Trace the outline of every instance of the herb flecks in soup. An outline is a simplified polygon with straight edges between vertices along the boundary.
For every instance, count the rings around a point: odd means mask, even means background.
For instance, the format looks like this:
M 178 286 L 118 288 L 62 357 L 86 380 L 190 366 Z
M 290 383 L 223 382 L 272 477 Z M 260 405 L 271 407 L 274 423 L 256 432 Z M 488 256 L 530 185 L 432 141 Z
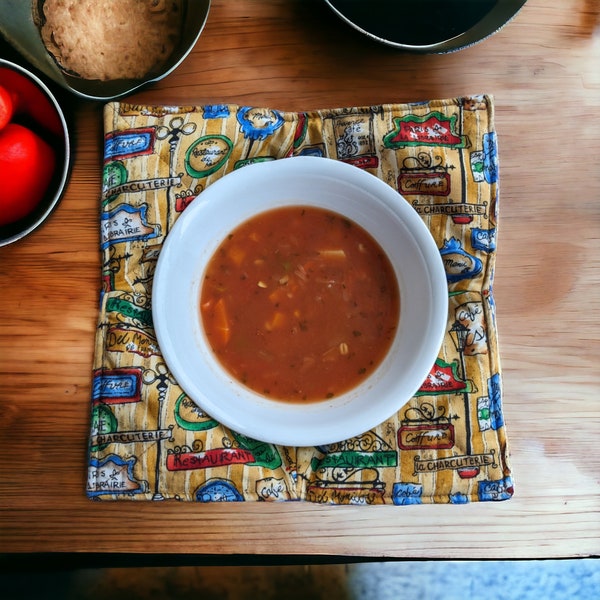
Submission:
M 375 370 L 388 352 L 397 329 L 400 309 L 399 289 L 393 268 L 381 247 L 362 227 L 338 214 L 316 207 L 293 206 L 277 208 L 258 215 L 239 226 L 225 239 L 209 262 L 201 290 L 200 309 L 206 336 L 219 361 L 232 376 L 253 390 L 274 399 L 292 401 L 317 401 L 338 396 L 357 386 Z

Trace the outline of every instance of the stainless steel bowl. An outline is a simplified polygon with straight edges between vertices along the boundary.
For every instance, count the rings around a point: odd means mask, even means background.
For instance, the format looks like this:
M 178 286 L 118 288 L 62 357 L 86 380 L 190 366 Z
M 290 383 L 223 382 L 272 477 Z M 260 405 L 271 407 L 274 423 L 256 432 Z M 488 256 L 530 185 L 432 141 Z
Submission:
M 0 226 L 0 247 L 20 240 L 41 226 L 55 209 L 63 196 L 70 174 L 72 159 L 70 137 L 68 125 L 61 107 L 55 96 L 45 84 L 34 74 L 21 66 L 0 58 L 0 83 L 2 83 L 2 70 L 7 69 L 14 71 L 23 77 L 27 79 L 41 91 L 55 110 L 60 124 L 60 133 L 43 132 L 32 125 L 32 129 L 36 129 L 53 148 L 56 155 L 56 163 L 54 173 L 44 196 L 37 206 L 27 215 L 18 221 Z M 22 117 L 17 117 L 14 122 L 19 122 Z
M 456 51 L 480 42 L 495 33 L 514 17 L 527 0 L 325 0 L 331 9 L 344 21 L 359 32 L 376 41 L 402 50 L 421 53 L 446 53 Z
M 33 5 L 39 0 L 0 0 L 0 32 L 6 40 L 10 44 L 33 66 L 60 85 L 81 97 L 88 99 L 105 101 L 126 95 L 146 84 L 162 79 L 174 70 L 192 50 L 204 27 L 209 13 L 210 0 L 189 0 L 184 3 L 183 31 L 179 41 L 168 62 L 158 71 L 152 72 L 142 79 L 124 79 L 108 81 L 90 80 L 71 75 L 60 68 L 43 43 L 38 27 L 35 23 Z

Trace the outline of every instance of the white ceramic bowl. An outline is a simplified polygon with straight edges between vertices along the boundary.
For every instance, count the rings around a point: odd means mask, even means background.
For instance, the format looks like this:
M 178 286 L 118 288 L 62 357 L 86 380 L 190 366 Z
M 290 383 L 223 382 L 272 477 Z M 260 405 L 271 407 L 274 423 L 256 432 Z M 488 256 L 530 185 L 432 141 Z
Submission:
M 238 432 L 261 441 L 291 446 L 320 446 L 356 436 L 380 424 L 400 409 L 421 386 L 437 357 L 445 331 L 447 319 L 447 282 L 439 251 L 428 229 L 412 207 L 389 185 L 366 171 L 335 160 L 311 157 L 294 157 L 246 166 L 225 176 L 208 187 L 186 208 L 165 240 L 155 274 L 152 293 L 153 318 L 160 349 L 170 370 L 188 396 L 208 415 Z M 206 341 L 199 311 L 199 296 L 205 268 L 217 247 L 233 229 L 257 213 L 285 205 L 314 205 L 340 213 L 362 226 L 379 242 L 394 266 L 400 290 L 400 318 L 397 333 L 387 356 L 377 370 L 358 387 L 335 399 L 305 404 L 284 402 L 266 398 L 241 385 L 222 368 Z

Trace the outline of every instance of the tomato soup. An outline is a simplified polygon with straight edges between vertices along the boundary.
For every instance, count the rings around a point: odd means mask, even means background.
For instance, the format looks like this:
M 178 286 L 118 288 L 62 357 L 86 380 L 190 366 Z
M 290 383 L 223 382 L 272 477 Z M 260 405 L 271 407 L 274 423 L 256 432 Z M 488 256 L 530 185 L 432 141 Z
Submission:
M 372 373 L 383 360 L 391 345 L 398 327 L 400 304 L 398 284 L 392 265 L 382 248 L 363 228 L 339 214 L 320 208 L 304 206 L 276 208 L 256 216 L 237 227 L 222 243 L 208 263 L 201 289 L 200 310 L 206 336 L 219 361 L 232 376 L 254 391 L 277 400 L 304 402 L 320 401 L 338 396 L 357 386 Z

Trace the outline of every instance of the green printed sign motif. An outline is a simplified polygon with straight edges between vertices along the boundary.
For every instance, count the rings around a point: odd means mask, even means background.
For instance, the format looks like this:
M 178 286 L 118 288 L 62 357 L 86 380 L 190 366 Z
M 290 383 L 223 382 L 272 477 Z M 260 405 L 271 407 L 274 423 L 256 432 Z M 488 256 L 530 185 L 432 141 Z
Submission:
M 282 464 L 281 456 L 273 445 L 258 441 L 238 433 L 233 432 L 234 437 L 239 444 L 241 448 L 249 450 L 255 458 L 255 461 L 249 465 L 252 466 L 261 466 L 268 469 L 278 469 Z
M 175 420 L 178 426 L 187 431 L 203 431 L 211 429 L 218 426 L 218 421 L 211 419 L 209 419 L 194 421 L 184 418 L 181 414 L 181 408 L 184 403 L 191 402 L 185 394 L 181 394 L 177 399 L 175 404 L 174 411 Z
M 152 315 L 151 310 L 145 309 L 137 306 L 131 302 L 118 298 L 111 297 L 106 301 L 106 308 L 107 312 L 117 312 L 129 318 L 134 319 L 143 325 L 149 326 L 153 325 Z
M 392 451 L 368 452 L 345 451 L 329 454 L 320 459 L 313 458 L 312 465 L 313 470 L 328 468 L 364 468 L 393 467 L 397 466 L 397 453 Z

